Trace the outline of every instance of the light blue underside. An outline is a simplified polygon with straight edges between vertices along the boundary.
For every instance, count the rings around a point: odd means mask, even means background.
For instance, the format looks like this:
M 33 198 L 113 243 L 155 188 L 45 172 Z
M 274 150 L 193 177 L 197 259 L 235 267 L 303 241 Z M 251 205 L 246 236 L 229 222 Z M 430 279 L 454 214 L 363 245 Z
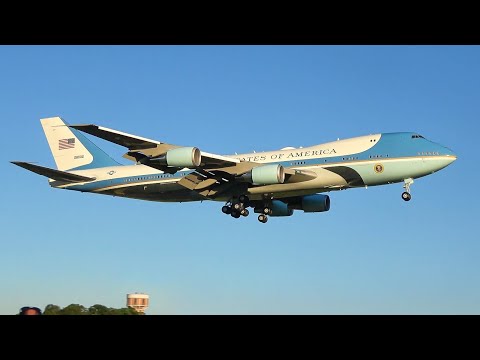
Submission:
M 373 147 L 361 153 L 330 157 L 326 158 L 302 159 L 303 166 L 311 166 L 318 165 L 323 166 L 334 163 L 340 166 L 344 164 L 358 172 L 366 185 L 377 185 L 389 182 L 397 182 L 409 177 L 415 178 L 429 173 L 449 164 L 443 160 L 422 161 L 421 157 L 432 159 L 436 156 L 455 155 L 451 150 L 443 146 L 423 138 L 414 137 L 415 133 L 408 132 L 400 133 L 385 133 Z M 94 156 L 94 161 L 89 164 L 72 170 L 81 170 L 99 167 L 116 166 L 120 165 L 76 130 L 72 129 L 74 133 Z M 92 191 L 125 183 L 133 185 L 149 180 L 139 175 L 108 180 L 103 180 L 82 185 L 70 185 L 67 189 L 83 191 Z M 299 159 L 294 160 L 271 163 L 264 168 L 280 164 L 286 167 L 292 166 L 294 161 Z M 180 179 L 192 171 L 188 171 L 166 176 L 170 179 Z M 383 164 L 384 170 L 380 173 L 375 171 L 373 166 L 377 163 Z M 405 158 L 413 158 L 408 161 L 398 161 Z M 369 163 L 358 164 L 362 160 Z M 376 160 L 374 165 L 369 161 Z M 349 164 L 357 162 L 354 166 Z M 164 179 L 159 178 L 159 182 Z M 354 160 L 351 159 L 354 154 Z

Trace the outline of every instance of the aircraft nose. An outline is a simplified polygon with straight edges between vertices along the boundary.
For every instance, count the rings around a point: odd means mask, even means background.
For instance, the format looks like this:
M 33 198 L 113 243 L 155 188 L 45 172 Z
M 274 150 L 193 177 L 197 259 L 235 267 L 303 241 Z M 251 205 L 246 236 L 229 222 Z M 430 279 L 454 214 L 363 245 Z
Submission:
M 446 147 L 444 147 L 444 155 L 449 158 L 450 162 L 450 163 L 456 160 L 457 159 L 457 155 L 450 149 Z
M 428 156 L 424 158 L 424 162 L 427 167 L 428 171 L 431 171 L 431 173 L 438 171 L 448 166 L 452 163 L 457 159 L 457 155 L 450 149 L 439 144 L 436 144 L 436 148 L 435 152 L 437 156 L 429 157 Z

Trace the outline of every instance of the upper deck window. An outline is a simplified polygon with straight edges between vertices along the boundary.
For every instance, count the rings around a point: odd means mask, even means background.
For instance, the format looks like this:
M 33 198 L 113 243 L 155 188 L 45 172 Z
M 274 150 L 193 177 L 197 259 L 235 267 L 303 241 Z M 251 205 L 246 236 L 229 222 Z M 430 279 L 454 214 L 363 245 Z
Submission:
M 418 134 L 414 134 L 413 136 L 412 134 L 412 138 L 424 138 L 424 137 Z

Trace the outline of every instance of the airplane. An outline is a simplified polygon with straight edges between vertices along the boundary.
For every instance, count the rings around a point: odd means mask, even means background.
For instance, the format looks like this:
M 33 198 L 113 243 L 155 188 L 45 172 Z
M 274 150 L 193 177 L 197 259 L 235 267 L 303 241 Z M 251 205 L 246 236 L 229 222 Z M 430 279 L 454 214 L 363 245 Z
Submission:
M 415 179 L 432 174 L 444 168 L 457 159 L 452 150 L 412 132 L 383 133 L 354 137 L 301 148 L 287 147 L 274 151 L 227 155 L 219 155 L 206 152 L 196 147 L 175 145 L 122 132 L 93 124 L 69 125 L 61 117 L 41 118 L 40 120 L 57 168 L 53 169 L 27 162 L 11 161 L 16 165 L 48 178 L 50 186 L 56 188 L 160 202 L 180 202 L 209 200 L 224 202 L 221 211 L 234 218 L 247 217 L 251 207 L 261 223 L 266 223 L 269 217 L 291 216 L 296 209 L 308 213 L 324 212 L 330 210 L 330 197 L 325 192 L 354 188 L 383 185 L 403 182 L 404 191 L 401 196 L 404 201 L 411 201 L 410 188 Z M 86 137 L 83 132 L 124 147 L 129 150 L 122 157 L 134 161 L 134 165 L 123 165 L 114 160 Z

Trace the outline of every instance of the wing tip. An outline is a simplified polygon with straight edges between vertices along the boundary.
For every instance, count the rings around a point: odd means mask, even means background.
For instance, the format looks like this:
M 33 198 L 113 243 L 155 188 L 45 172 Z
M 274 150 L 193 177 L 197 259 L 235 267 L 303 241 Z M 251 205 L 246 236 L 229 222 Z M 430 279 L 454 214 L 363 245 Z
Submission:
M 68 127 L 80 130 L 83 128 L 90 127 L 94 127 L 98 128 L 98 126 L 93 124 L 77 124 L 73 125 L 68 125 Z
M 15 165 L 20 166 L 24 164 L 29 164 L 28 162 L 20 161 L 11 161 L 9 162 Z

